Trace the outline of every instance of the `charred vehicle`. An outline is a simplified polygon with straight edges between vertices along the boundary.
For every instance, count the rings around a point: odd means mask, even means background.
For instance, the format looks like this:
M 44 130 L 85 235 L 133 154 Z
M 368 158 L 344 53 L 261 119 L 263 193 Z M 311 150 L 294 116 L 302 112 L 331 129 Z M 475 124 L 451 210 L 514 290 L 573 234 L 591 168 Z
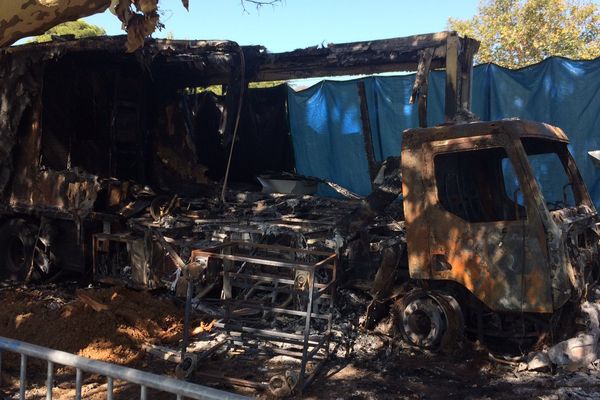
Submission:
M 549 332 L 558 327 L 561 313 L 571 314 L 590 286 L 598 281 L 598 217 L 585 185 L 567 148 L 568 139 L 560 129 L 546 124 L 516 120 L 492 121 L 405 131 L 402 155 L 403 201 L 406 220 L 406 246 L 410 279 L 421 285 L 398 303 L 401 329 L 414 344 L 430 345 L 443 339 L 443 331 L 455 329 L 453 323 L 462 323 L 463 314 L 467 326 L 481 335 L 496 338 L 524 337 L 538 338 L 541 332 Z M 552 168 L 552 179 L 539 180 L 542 174 L 539 167 L 542 159 L 546 168 Z

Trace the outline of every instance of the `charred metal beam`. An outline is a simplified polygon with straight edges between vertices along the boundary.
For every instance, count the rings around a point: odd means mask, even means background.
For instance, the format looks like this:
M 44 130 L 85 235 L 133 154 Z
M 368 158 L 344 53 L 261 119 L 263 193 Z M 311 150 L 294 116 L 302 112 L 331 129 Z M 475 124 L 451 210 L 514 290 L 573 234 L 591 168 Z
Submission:
M 424 49 L 420 58 L 410 99 L 410 104 L 414 103 L 415 99 L 418 99 L 418 104 L 419 126 L 422 127 L 427 127 L 427 108 L 428 86 L 428 78 L 430 70 L 433 53 L 433 49 Z
M 436 68 L 444 67 L 448 40 L 458 41 L 465 40 L 461 38 L 454 32 L 441 32 L 432 34 L 418 35 L 401 38 L 341 44 L 331 44 L 324 48 L 315 47 L 288 52 L 262 55 L 257 73 L 250 80 L 257 81 L 266 81 L 328 76 L 360 74 L 368 74 L 397 71 L 416 71 L 421 51 L 428 48 L 433 49 L 432 66 Z
M 446 61 L 446 72 L 445 95 L 445 120 L 448 121 L 452 120 L 458 110 L 459 105 L 457 99 L 460 99 L 460 85 L 461 81 L 459 78 L 459 60 L 460 44 L 457 37 L 450 37 L 447 42 Z
M 472 39 L 454 36 L 448 38 L 446 56 L 446 74 L 445 97 L 445 118 L 446 122 L 454 120 L 459 112 L 470 109 L 472 72 L 472 65 L 473 57 L 479 47 L 479 42 Z
M 377 167 L 375 158 L 369 114 L 368 108 L 368 104 L 366 95 L 365 84 L 363 80 L 357 82 L 358 93 L 360 106 L 362 129 L 363 136 L 371 181 L 374 179 L 377 173 Z

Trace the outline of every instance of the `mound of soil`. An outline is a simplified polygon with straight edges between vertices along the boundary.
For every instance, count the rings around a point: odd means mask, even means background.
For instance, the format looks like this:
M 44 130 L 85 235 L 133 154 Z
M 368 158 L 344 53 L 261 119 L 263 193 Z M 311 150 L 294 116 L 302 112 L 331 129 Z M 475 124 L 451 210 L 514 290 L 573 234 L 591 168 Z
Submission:
M 173 343 L 180 338 L 182 330 L 182 313 L 169 299 L 141 291 L 136 291 L 120 287 L 77 290 L 74 294 L 55 289 L 32 289 L 19 288 L 0 291 L 0 336 L 3 336 L 103 361 L 132 366 L 143 357 L 142 343 Z

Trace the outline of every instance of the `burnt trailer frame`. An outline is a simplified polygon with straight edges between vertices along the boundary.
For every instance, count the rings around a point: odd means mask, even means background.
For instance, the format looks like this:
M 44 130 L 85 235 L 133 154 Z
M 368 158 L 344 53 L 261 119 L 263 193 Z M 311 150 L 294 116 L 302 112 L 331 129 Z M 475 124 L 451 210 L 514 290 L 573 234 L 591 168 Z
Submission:
M 146 166 L 154 156 L 146 142 L 149 127 L 140 122 L 128 144 L 140 144 L 128 153 L 118 154 L 123 128 L 118 128 L 119 114 L 117 103 L 138 105 L 130 113 L 140 115 L 151 111 L 142 108 L 157 87 L 176 89 L 224 84 L 227 89 L 220 130 L 226 143 L 233 141 L 239 112 L 248 82 L 396 71 L 418 71 L 412 97 L 418 104 L 421 127 L 426 125 L 427 81 L 429 69 L 446 67 L 446 119 L 451 120 L 458 110 L 469 109 L 472 59 L 479 42 L 458 36 L 454 31 L 392 39 L 330 45 L 272 54 L 260 46 L 241 46 L 229 41 L 148 40 L 143 49 L 131 54 L 125 52 L 126 37 L 101 37 L 78 40 L 59 39 L 52 42 L 11 47 L 0 50 L 0 139 L 0 213 L 7 219 L 19 218 L 33 223 L 28 225 L 30 230 L 38 230 L 37 238 L 55 235 L 69 242 L 57 251 L 66 268 L 83 271 L 90 258 L 91 234 L 98 231 L 110 232 L 128 216 L 115 210 L 123 202 L 130 190 L 129 179 L 143 184 L 151 173 Z M 90 72 L 90 87 L 97 88 L 112 84 L 116 88 L 114 102 L 99 105 L 92 99 L 93 112 L 110 114 L 110 119 L 98 130 L 97 135 L 105 134 L 107 143 L 94 147 L 93 139 L 80 143 L 74 151 L 70 137 L 61 159 L 52 167 L 43 153 L 47 145 L 47 126 L 52 122 L 56 132 L 65 131 L 66 118 L 61 119 L 59 106 L 52 109 L 53 96 L 67 96 L 55 82 L 56 74 L 65 82 L 82 76 L 85 68 Z M 76 162 L 89 163 L 100 153 L 107 153 L 103 172 L 88 171 Z M 130 176 L 119 176 L 119 167 L 133 159 L 141 161 L 127 166 Z M 80 127 L 96 127 L 96 121 L 81 117 Z M 118 99 L 118 94 L 139 90 L 134 98 Z M 201 173 L 192 168 L 187 175 L 196 176 Z M 375 170 L 375 161 L 370 159 L 371 175 Z M 365 145 L 372 148 L 366 133 Z M 100 198 L 105 206 L 99 211 Z M 53 149 L 50 155 L 62 153 Z
M 44 159 L 48 136 L 44 124 L 51 118 L 58 119 L 54 113 L 43 113 L 50 107 L 47 88 L 53 85 L 51 73 L 56 70 L 63 83 L 79 75 L 79 69 L 88 68 L 91 85 L 115 87 L 115 98 L 120 79 L 126 70 L 134 82 L 130 87 L 141 87 L 136 107 L 144 106 L 143 90 L 152 84 L 153 74 L 161 76 L 162 87 L 204 86 L 219 82 L 233 82 L 238 79 L 241 51 L 236 43 L 224 41 L 203 41 L 179 43 L 156 42 L 133 55 L 124 52 L 125 37 L 105 37 L 76 41 L 61 41 L 7 48 L 0 52 L 0 68 L 3 82 L 0 130 L 2 149 L 0 188 L 3 199 L 0 210 L 6 219 L 20 218 L 32 223 L 39 239 L 46 227 L 55 231 L 52 236 L 64 238 L 59 246 L 54 246 L 64 268 L 83 271 L 91 255 L 91 232 L 109 230 L 110 226 L 122 219 L 118 213 L 97 211 L 98 196 L 103 196 L 109 209 L 121 204 L 128 189 L 127 177 L 115 182 L 119 166 L 115 156 L 118 132 L 115 101 L 104 110 L 104 124 L 100 129 L 100 142 L 104 141 L 108 146 L 96 150 L 96 156 L 108 149 L 105 159 L 107 167 L 104 173 L 90 173 L 71 160 L 77 156 L 84 162 L 95 154 L 86 153 L 85 142 L 80 146 L 77 153 L 71 149 L 71 136 L 68 149 L 62 148 L 62 168 L 51 168 L 49 159 Z M 151 156 L 145 143 L 148 127 L 139 125 L 130 129 L 135 132 L 131 142 L 140 144 L 133 154 L 121 156 L 124 161 L 129 157 L 145 162 Z M 227 101 L 240 102 L 239 85 L 232 85 Z M 145 166 L 133 171 L 141 181 L 147 173 Z M 232 115 L 226 115 L 222 123 L 224 131 L 231 126 Z M 58 131 L 68 121 L 58 120 L 53 122 Z M 54 156 L 61 152 L 55 147 L 47 156 Z M 96 121 L 90 119 L 88 127 L 93 128 Z M 91 92 L 88 99 L 97 107 Z M 82 121 L 78 128 L 85 128 L 86 121 Z M 104 83 L 107 76 L 113 80 Z M 62 95 L 58 89 L 53 95 Z

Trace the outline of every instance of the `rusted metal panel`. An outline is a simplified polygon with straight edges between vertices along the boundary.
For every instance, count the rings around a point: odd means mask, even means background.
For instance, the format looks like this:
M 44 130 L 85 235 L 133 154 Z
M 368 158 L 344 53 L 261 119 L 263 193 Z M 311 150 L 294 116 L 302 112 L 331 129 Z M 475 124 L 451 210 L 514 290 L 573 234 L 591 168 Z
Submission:
M 40 153 L 41 139 L 41 96 L 38 96 L 33 106 L 30 116 L 22 119 L 19 130 L 18 145 L 15 158 L 12 190 L 8 202 L 10 206 L 19 209 L 33 209 L 53 211 L 67 213 L 82 217 L 92 211 L 99 187 L 97 177 L 78 170 L 62 171 L 54 171 L 40 168 L 38 158 Z
M 51 171 L 36 171 L 26 179 L 13 186 L 13 192 L 10 201 L 10 205 L 16 208 L 32 208 L 62 211 L 80 216 L 84 216 L 91 212 L 100 187 L 96 177 L 84 174 L 80 175 L 71 171 L 62 173 Z
M 528 137 L 536 137 L 552 139 L 564 142 L 568 142 L 568 138 L 560 128 L 547 124 L 538 122 L 513 119 L 508 120 L 479 122 L 475 122 L 463 124 L 444 125 L 423 129 L 417 128 L 407 130 L 403 132 L 403 149 L 409 149 L 418 148 L 420 144 L 433 141 L 450 140 L 459 137 L 467 138 L 497 131 L 501 129 L 508 134 L 515 138 Z

